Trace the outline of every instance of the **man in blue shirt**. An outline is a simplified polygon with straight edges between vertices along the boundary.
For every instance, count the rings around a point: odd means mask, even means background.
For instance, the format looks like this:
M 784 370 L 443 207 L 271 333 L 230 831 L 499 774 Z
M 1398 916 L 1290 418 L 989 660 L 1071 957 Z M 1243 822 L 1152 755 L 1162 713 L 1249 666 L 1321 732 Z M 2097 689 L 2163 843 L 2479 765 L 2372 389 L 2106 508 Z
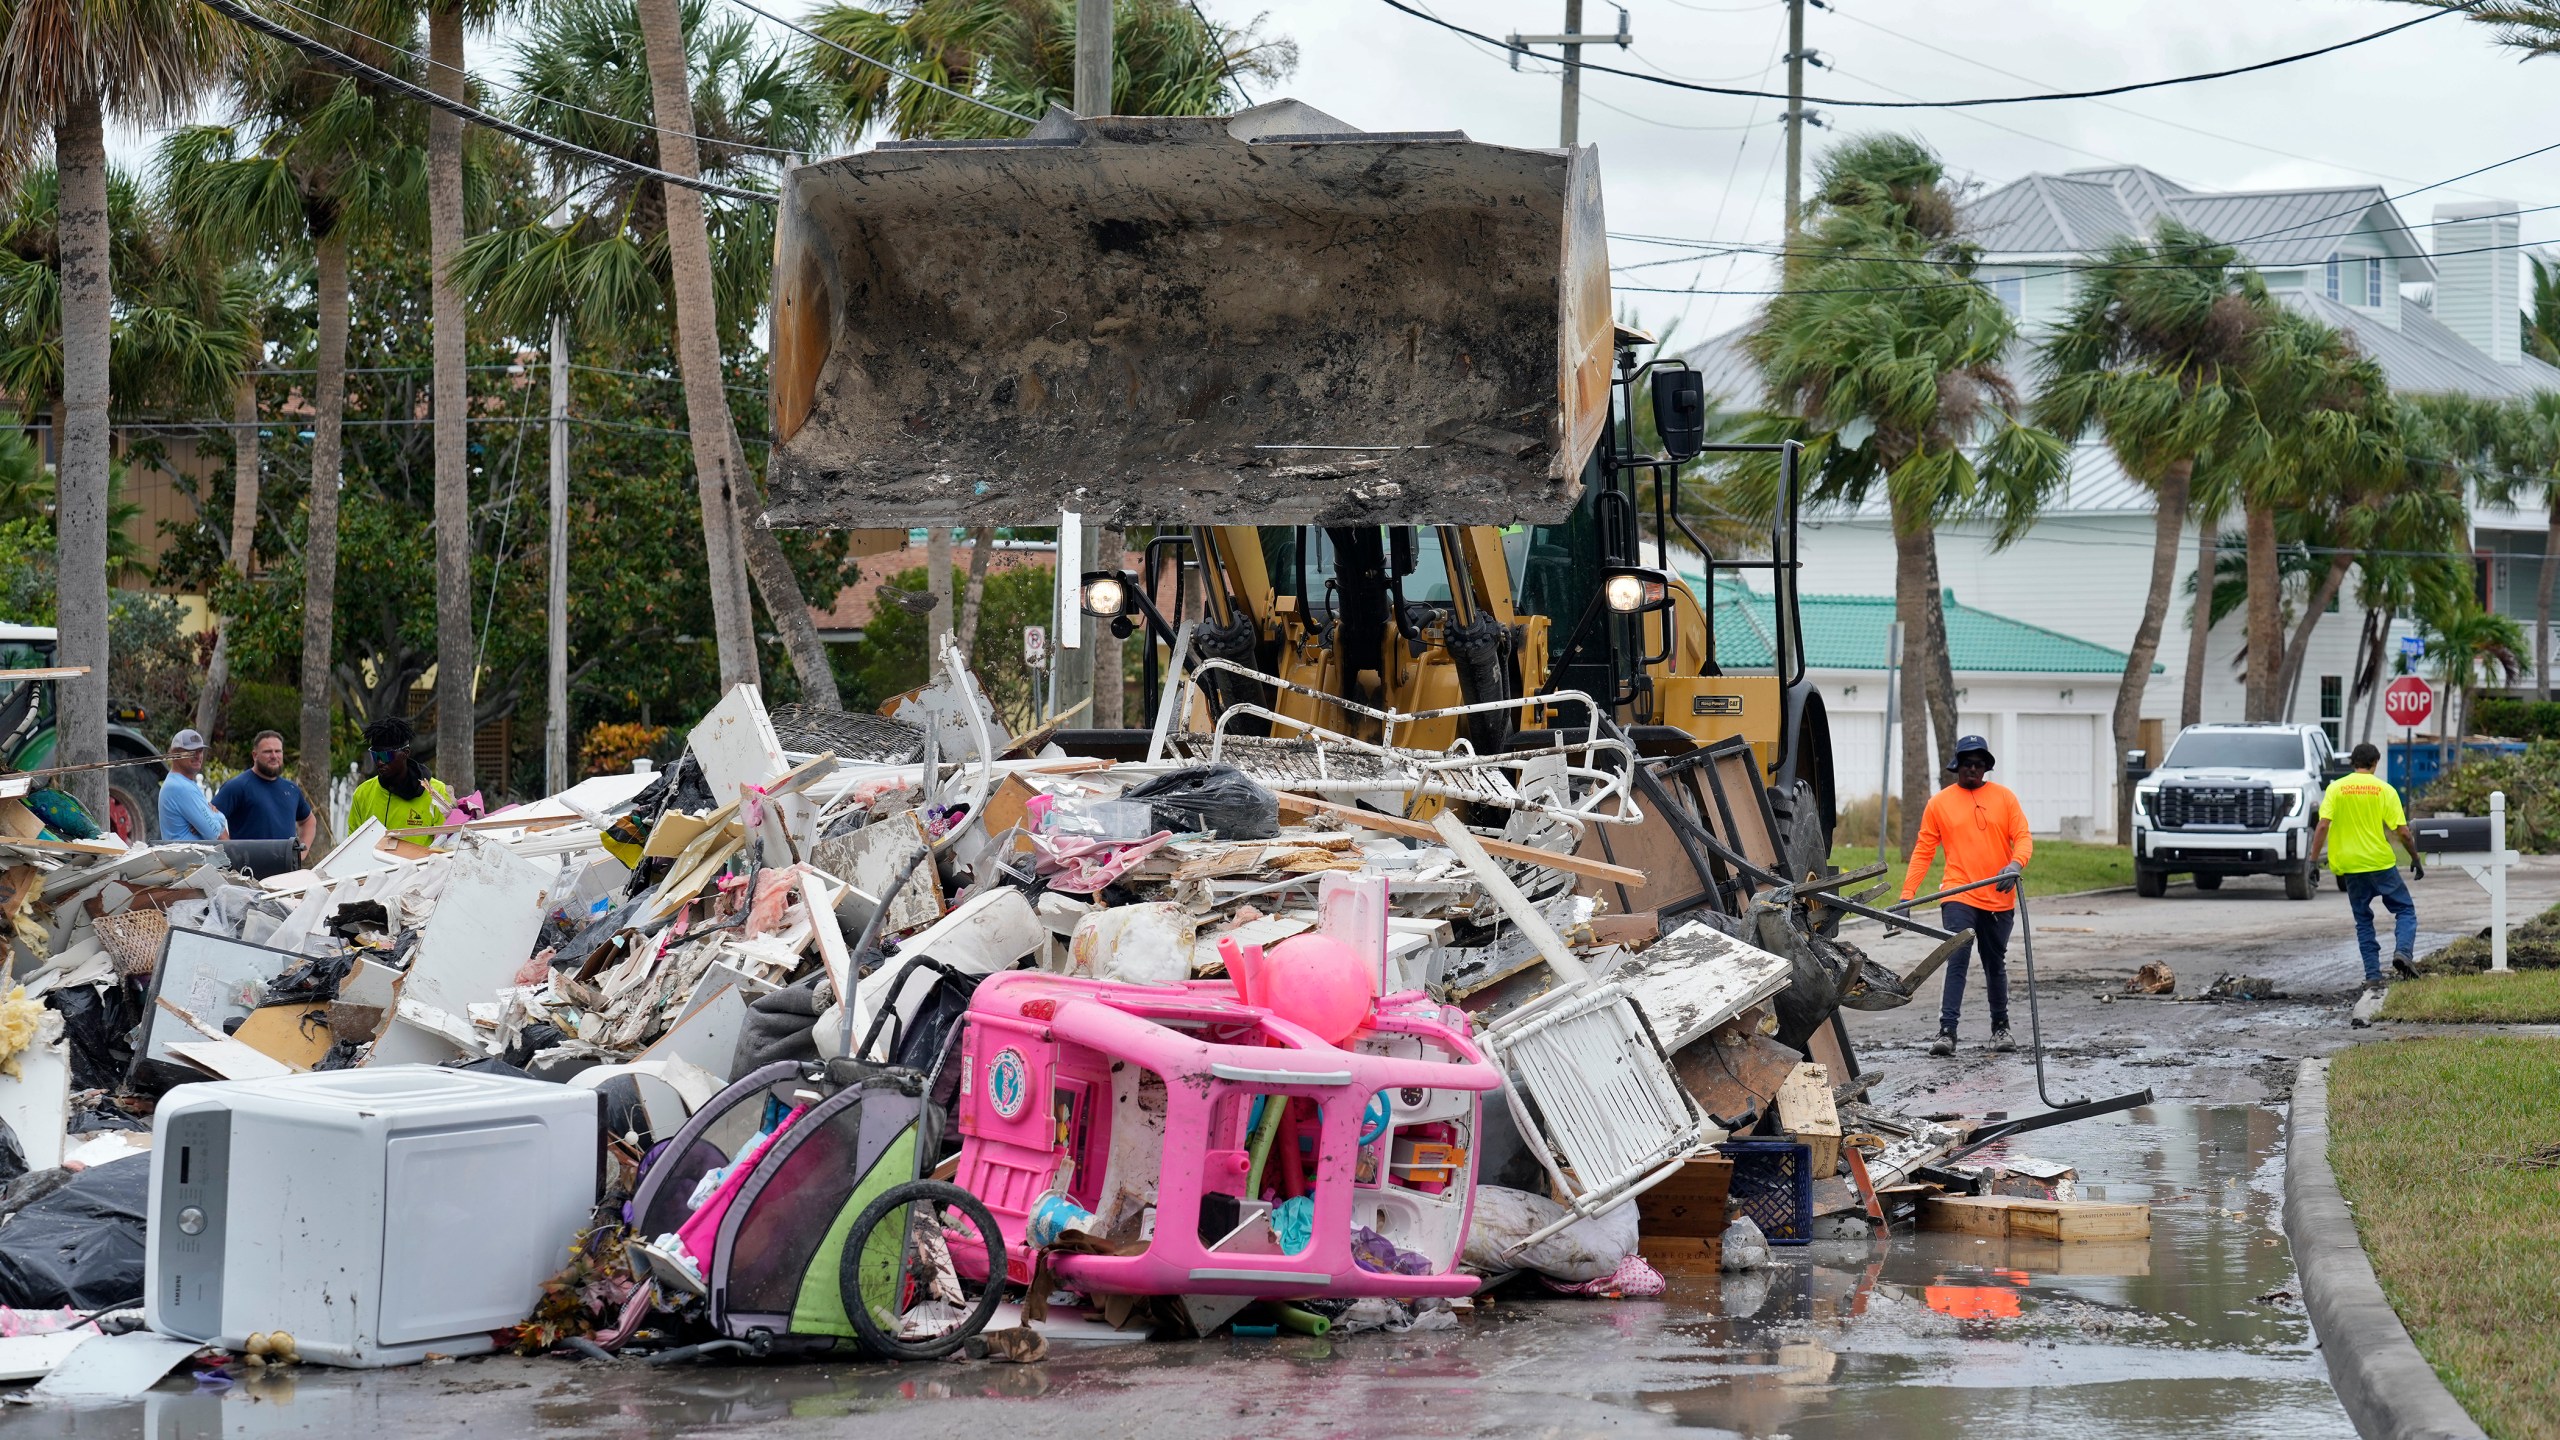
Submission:
M 236 841 L 293 840 L 307 850 L 316 832 L 316 816 L 299 786 L 284 775 L 284 741 L 279 731 L 262 731 L 253 741 L 252 769 L 235 776 L 218 791 L 211 802 L 229 823 L 229 838 Z
M 179 731 L 164 753 L 170 769 L 160 789 L 159 808 L 163 842 L 217 842 L 228 838 L 227 822 L 207 801 L 200 779 L 206 764 L 207 743 L 201 733 L 191 728 Z

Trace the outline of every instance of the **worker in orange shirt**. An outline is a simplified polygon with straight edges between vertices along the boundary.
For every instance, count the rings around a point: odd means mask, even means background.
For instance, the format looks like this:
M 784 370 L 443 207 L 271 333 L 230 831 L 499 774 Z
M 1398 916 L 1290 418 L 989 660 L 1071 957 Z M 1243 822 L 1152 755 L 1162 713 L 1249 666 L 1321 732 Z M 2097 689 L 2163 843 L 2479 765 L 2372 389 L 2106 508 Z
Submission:
M 2014 791 L 1986 779 L 1996 761 L 1982 735 L 1959 736 L 1949 769 L 1956 779 L 1929 800 L 1900 894 L 1906 902 L 1915 896 L 1941 847 L 1948 859 L 1941 889 L 1999 875 L 2005 879 L 1944 903 L 1942 924 L 1950 931 L 1973 930 L 1983 969 L 1991 1022 L 1991 1049 L 2007 1053 L 2017 1048 L 2009 1032 L 2005 953 L 2015 916 L 2015 884 L 2033 850 L 2028 822 Z M 1939 1033 L 1929 1050 L 1935 1056 L 1954 1055 L 1968 962 L 1961 952 L 1945 966 Z

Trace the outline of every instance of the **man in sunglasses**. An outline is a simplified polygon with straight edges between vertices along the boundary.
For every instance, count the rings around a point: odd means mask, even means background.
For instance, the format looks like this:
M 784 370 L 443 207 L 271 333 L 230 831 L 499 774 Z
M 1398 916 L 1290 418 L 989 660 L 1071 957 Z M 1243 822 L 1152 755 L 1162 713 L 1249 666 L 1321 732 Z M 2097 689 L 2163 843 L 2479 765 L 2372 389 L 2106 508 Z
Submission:
M 1983 970 L 1991 1027 L 1991 1049 L 2004 1052 L 2016 1049 L 2009 1030 L 2004 951 L 2015 919 L 2014 887 L 2033 850 L 2028 821 L 2014 792 L 1985 778 L 1996 762 L 1985 739 L 1977 734 L 1959 737 L 1950 766 L 1955 781 L 1936 794 L 1926 807 L 1901 892 L 1905 901 L 1915 897 L 1938 851 L 1943 847 L 1948 859 L 1941 889 L 2000 875 L 2002 882 L 1970 891 L 1943 904 L 1942 923 L 1949 931 L 1973 930 Z M 1932 1055 L 1953 1056 L 1969 962 L 1961 953 L 1944 967 L 1940 1032 L 1930 1047 Z
M 452 799 L 449 788 L 431 777 L 411 753 L 415 731 L 407 718 L 394 715 L 371 722 L 365 732 L 374 774 L 357 787 L 352 796 L 347 823 L 350 834 L 368 819 L 379 819 L 391 832 L 440 825 Z M 434 837 L 412 835 L 403 838 L 425 844 Z

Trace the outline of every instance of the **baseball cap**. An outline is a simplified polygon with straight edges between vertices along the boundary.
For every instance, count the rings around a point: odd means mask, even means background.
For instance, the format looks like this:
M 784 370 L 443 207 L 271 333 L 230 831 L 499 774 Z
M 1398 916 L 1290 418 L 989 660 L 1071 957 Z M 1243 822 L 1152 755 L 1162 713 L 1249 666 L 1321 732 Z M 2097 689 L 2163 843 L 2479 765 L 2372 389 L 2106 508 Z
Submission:
M 173 751 L 192 750 L 200 750 L 208 748 L 208 743 L 203 735 L 194 728 L 180 730 L 172 739 L 168 748 Z
M 1951 771 L 1954 767 L 1954 758 L 1973 752 L 1980 752 L 1987 761 L 1996 766 L 1996 761 L 1985 737 L 1977 734 L 1967 734 L 1958 737 L 1948 764 L 1944 767 Z

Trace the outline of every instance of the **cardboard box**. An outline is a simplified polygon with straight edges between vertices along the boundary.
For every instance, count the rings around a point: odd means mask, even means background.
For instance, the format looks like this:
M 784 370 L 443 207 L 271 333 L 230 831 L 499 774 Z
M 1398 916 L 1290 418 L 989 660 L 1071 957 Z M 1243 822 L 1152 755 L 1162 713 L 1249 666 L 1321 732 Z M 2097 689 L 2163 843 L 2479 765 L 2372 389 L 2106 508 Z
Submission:
M 1682 1236 L 1656 1237 L 1646 1236 L 1640 1245 L 1639 1252 L 1655 1269 L 1668 1277 L 1714 1275 L 1721 1269 L 1721 1238 L 1701 1238 Z
M 1692 1157 L 1677 1173 L 1636 1198 L 1643 1252 L 1650 1258 L 1656 1239 L 1688 1239 L 1719 1240 L 1726 1224 L 1726 1202 L 1733 1167 L 1731 1161 L 1720 1156 Z
M 1956 1197 L 1940 1195 L 1922 1202 L 1921 1229 L 1991 1237 L 2029 1239 L 2063 1242 L 2147 1240 L 2151 1232 L 2148 1205 L 2086 1201 L 2050 1201 L 2007 1196 Z

